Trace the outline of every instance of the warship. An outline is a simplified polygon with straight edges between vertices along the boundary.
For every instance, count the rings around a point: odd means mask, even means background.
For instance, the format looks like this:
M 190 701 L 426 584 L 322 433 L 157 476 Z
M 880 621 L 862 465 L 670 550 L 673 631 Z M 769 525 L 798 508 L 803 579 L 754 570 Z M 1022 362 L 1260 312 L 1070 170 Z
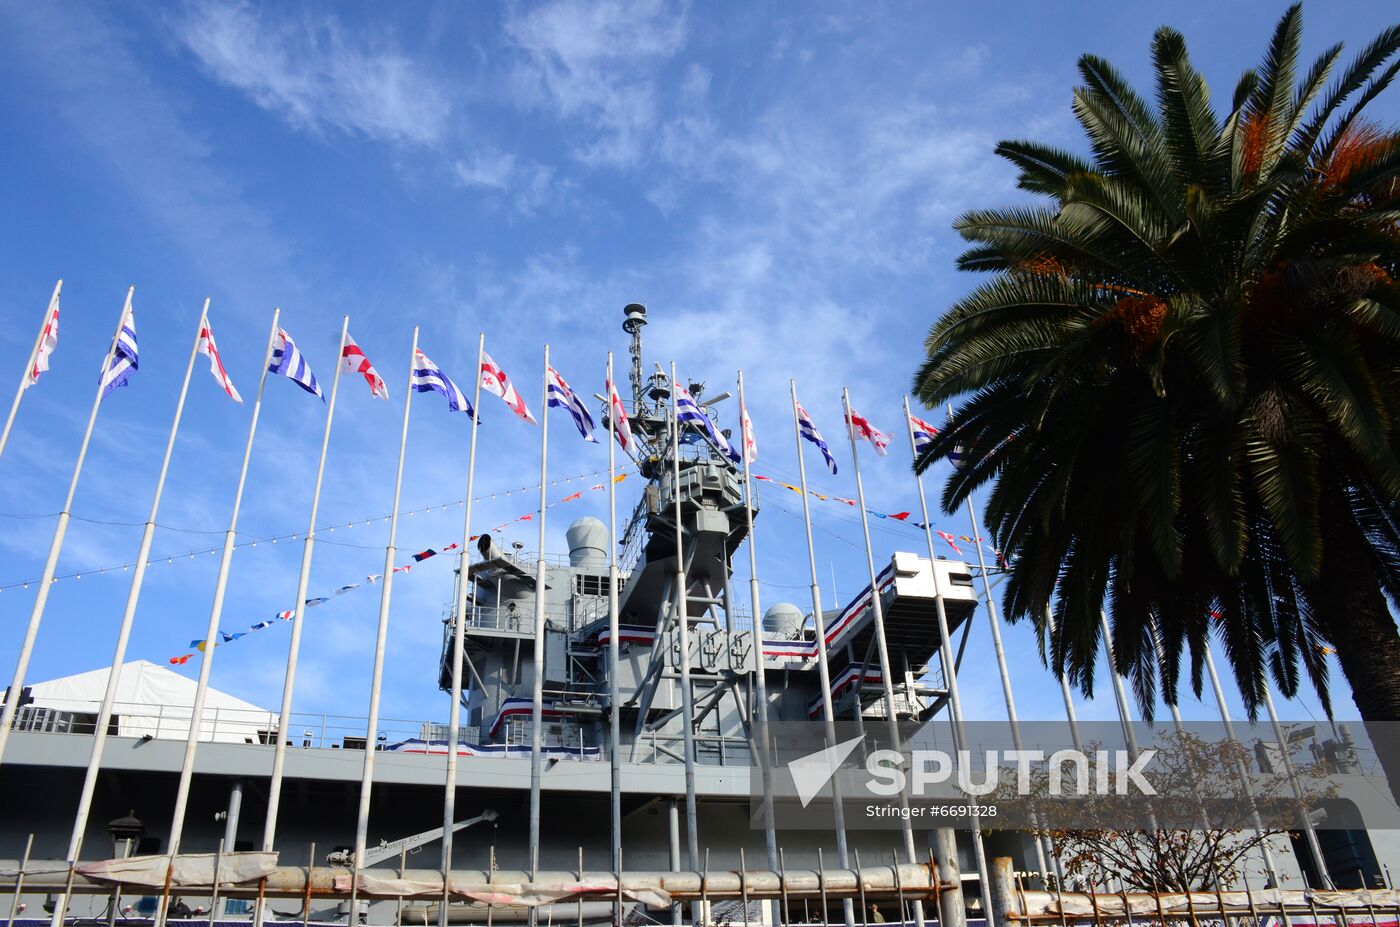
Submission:
M 670 376 L 646 371 L 641 351 L 646 308 L 634 303 L 623 310 L 631 360 L 629 412 L 641 489 L 616 539 L 598 518 L 580 517 L 566 530 L 567 552 L 531 552 L 484 534 L 454 570 L 455 595 L 443 621 L 442 648 L 433 679 L 444 694 L 460 690 L 460 723 L 382 721 L 375 731 L 358 718 L 295 714 L 294 729 L 278 731 L 278 714 L 213 691 L 206 702 L 181 854 L 253 854 L 266 812 L 273 744 L 288 743 L 275 850 L 282 866 L 345 866 L 386 873 L 440 867 L 446 763 L 455 761 L 455 808 L 447 869 L 493 872 L 695 871 L 698 847 L 705 871 L 737 870 L 768 858 L 759 782 L 763 725 L 821 720 L 828 697 L 834 716 L 874 729 L 918 732 L 949 705 L 944 633 L 964 632 L 980 601 L 970 564 L 897 549 L 875 562 L 875 582 L 831 610 L 775 602 L 754 615 L 749 593 L 736 591 L 734 562 L 763 504 L 745 485 L 744 469 L 701 429 L 678 424 Z M 136 660 L 126 665 L 84 844 L 85 858 L 158 857 L 167 850 L 170 796 L 177 782 L 193 703 L 190 681 L 164 667 Z M 26 689 L 0 774 L 0 855 L 14 876 L 30 860 L 63 860 L 106 669 Z M 197 914 L 206 921 L 359 921 L 370 923 L 505 923 L 532 915 L 518 904 L 312 897 L 308 877 L 305 899 L 178 897 L 169 918 Z M 159 890 L 128 886 L 111 893 L 75 894 L 65 902 L 67 922 L 146 923 L 157 916 Z M 820 871 L 836 864 L 832 830 L 780 830 L 775 834 L 786 868 Z M 852 858 L 888 863 L 906 854 L 898 831 L 856 828 L 847 835 Z M 47 924 L 57 905 L 52 883 L 37 878 L 16 896 L 12 923 Z M 984 834 L 989 856 L 1006 856 L 1028 873 L 1036 869 L 1035 842 L 1019 832 Z M 356 818 L 366 749 L 377 755 L 366 849 L 356 858 Z M 977 857 L 964 830 L 944 871 L 961 871 L 976 910 Z M 605 922 L 616 916 L 612 904 L 591 899 L 546 916 Z M 805 901 L 801 920 L 841 921 L 841 904 Z M 671 915 L 629 902 L 631 922 L 670 921 Z M 771 920 L 770 912 L 745 907 L 710 920 Z M 689 393 L 704 410 L 723 400 L 693 384 Z M 538 803 L 531 802 L 532 771 L 538 772 Z M 609 613 L 616 595 L 616 640 Z

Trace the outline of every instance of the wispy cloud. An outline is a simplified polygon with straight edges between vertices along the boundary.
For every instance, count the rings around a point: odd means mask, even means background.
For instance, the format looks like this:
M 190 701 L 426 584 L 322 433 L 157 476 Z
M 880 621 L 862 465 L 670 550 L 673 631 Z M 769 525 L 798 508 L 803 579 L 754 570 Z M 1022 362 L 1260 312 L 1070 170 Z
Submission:
M 212 78 L 239 89 L 260 106 L 298 128 L 318 132 L 332 130 L 383 141 L 430 145 L 442 139 L 451 110 L 450 95 L 437 80 L 384 36 L 348 32 L 334 17 L 290 19 L 240 3 L 212 2 L 193 7 L 188 16 L 177 24 L 177 34 Z
M 567 194 L 570 183 L 558 181 L 554 168 L 518 157 L 511 153 L 488 148 L 454 161 L 452 167 L 453 173 L 461 186 L 507 197 L 516 212 L 528 216 L 551 204 L 558 204 Z
M 682 15 L 660 0 L 610 0 L 598 3 L 563 0 L 506 19 L 505 36 L 523 53 L 516 77 L 527 102 L 546 106 L 586 127 L 583 140 L 573 151 L 583 163 L 620 166 L 636 163 L 646 154 L 646 136 L 657 120 L 657 96 L 653 71 L 656 63 L 671 58 L 680 50 L 686 34 Z

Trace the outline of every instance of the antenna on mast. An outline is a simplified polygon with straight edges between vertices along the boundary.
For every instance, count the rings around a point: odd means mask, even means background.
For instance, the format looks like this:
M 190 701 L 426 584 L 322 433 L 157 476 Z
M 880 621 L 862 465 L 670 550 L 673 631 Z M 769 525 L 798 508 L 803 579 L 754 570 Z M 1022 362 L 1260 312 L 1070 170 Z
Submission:
M 645 306 L 639 303 L 632 303 L 624 307 L 625 319 L 622 326 L 624 331 L 632 337 L 629 352 L 632 360 L 630 379 L 634 404 L 634 409 L 640 410 L 644 403 L 642 366 L 641 330 L 647 323 Z

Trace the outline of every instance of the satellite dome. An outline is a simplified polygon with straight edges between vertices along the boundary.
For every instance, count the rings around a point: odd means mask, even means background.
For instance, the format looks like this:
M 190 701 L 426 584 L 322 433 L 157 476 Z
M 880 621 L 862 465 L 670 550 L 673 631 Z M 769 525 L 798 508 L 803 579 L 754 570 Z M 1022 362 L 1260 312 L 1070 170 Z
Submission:
M 608 564 L 607 552 L 609 541 L 609 533 L 607 528 L 597 517 L 585 516 L 574 521 L 567 530 L 566 537 L 569 547 L 571 567 L 595 570 L 607 569 Z
M 776 603 L 766 610 L 763 617 L 763 630 L 767 634 L 792 636 L 796 634 L 801 628 L 804 618 L 803 612 L 796 606 L 790 603 Z

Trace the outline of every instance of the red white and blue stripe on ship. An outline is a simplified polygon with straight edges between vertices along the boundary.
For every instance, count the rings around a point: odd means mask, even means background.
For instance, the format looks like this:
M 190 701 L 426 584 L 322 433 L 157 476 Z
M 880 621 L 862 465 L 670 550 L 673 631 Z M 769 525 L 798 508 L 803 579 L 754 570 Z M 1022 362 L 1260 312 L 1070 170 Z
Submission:
M 649 646 L 655 644 L 656 634 L 654 627 L 634 625 L 619 625 L 619 644 L 637 644 Z M 604 627 L 599 633 L 597 639 L 599 646 L 607 646 L 611 640 L 611 630 Z
M 488 737 L 495 738 L 502 723 L 511 717 L 518 716 L 531 716 L 533 709 L 533 699 L 518 697 L 504 699 L 488 731 Z M 553 707 L 553 702 L 545 700 L 542 704 L 542 719 L 557 719 L 562 717 L 562 713 Z
M 530 758 L 533 750 L 529 745 L 477 744 L 458 742 L 456 751 L 459 756 L 519 758 Z M 446 740 L 425 740 L 418 738 L 411 738 L 385 747 L 386 751 L 407 754 L 433 754 L 444 755 L 449 752 Z M 581 747 L 541 746 L 541 755 L 547 758 L 570 760 L 601 760 L 601 747 Z
M 834 622 L 826 628 L 826 641 L 828 649 L 833 648 L 846 633 L 855 627 L 857 620 L 871 608 L 871 587 L 867 585 L 857 597 L 843 609 Z M 804 662 L 816 660 L 818 649 L 815 641 L 802 641 L 765 639 L 763 643 L 763 655 L 765 660 L 785 662 L 797 661 Z M 886 594 L 895 582 L 894 566 L 891 562 L 876 578 L 882 595 Z
M 848 690 L 855 686 L 861 675 L 862 665 L 852 663 L 833 680 L 831 691 L 833 700 L 837 699 Z M 865 667 L 862 683 L 879 683 L 883 680 L 879 667 Z M 823 699 L 819 696 L 809 704 L 808 714 L 810 718 L 817 717 L 822 711 Z

